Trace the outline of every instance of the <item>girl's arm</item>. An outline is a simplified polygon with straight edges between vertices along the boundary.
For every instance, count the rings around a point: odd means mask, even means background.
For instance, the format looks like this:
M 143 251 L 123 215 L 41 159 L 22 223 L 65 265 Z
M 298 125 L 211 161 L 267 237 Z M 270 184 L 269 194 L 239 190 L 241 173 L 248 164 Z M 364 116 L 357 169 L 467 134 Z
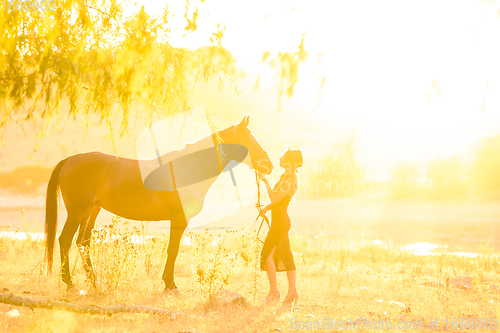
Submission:
M 263 216 L 265 216 L 266 212 L 272 208 L 272 203 L 268 204 L 267 206 L 265 206 L 261 209 L 261 213 L 258 215 Z
M 289 178 L 288 178 L 280 184 L 280 186 L 277 190 L 273 190 L 264 174 L 261 178 L 264 182 L 267 188 L 268 194 L 271 200 L 271 205 L 280 201 L 289 193 L 293 193 L 294 185 L 294 181 L 293 181 Z

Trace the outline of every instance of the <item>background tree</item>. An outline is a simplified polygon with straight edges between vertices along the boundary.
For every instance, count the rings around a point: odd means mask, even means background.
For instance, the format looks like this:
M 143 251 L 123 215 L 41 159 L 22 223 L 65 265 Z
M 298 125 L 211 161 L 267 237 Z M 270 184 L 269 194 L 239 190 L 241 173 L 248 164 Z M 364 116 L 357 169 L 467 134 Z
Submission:
M 480 142 L 475 150 L 475 159 L 470 169 L 470 173 L 469 178 L 472 186 L 477 194 L 478 193 L 490 191 L 496 191 L 500 190 L 500 135 L 489 137 L 484 139 Z
M 187 109 L 189 93 L 197 80 L 209 80 L 216 77 L 221 87 L 223 78 L 228 79 L 237 92 L 234 76 L 235 62 L 232 56 L 221 44 L 222 30 L 213 33 L 211 45 L 194 50 L 172 46 L 169 41 L 169 10 L 167 5 L 161 14 L 154 16 L 147 15 L 143 7 L 133 15 L 124 16 L 124 2 L 117 0 L 101 0 L 57 1 L 35 0 L 31 2 L 18 2 L 16 8 L 6 1 L 6 10 L 0 11 L 0 58 L 0 129 L 13 119 L 27 121 L 36 116 L 43 118 L 43 127 L 37 135 L 43 136 L 52 121 L 59 121 L 61 106 L 68 105 L 69 116 L 84 115 L 88 123 L 91 112 L 96 114 L 108 125 L 112 139 L 111 117 L 119 115 L 121 119 L 121 135 L 128 131 L 128 118 L 132 109 L 151 124 L 156 115 L 161 118 Z M 190 3 L 186 2 L 186 34 L 197 29 L 198 7 L 190 18 L 188 14 Z

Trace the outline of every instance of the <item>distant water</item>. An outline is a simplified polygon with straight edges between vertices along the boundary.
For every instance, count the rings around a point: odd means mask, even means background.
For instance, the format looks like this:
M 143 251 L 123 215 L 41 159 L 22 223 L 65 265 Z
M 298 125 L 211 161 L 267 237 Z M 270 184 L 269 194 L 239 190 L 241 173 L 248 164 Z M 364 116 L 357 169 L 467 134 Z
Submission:
M 421 256 L 440 255 L 444 253 L 450 255 L 465 257 L 476 258 L 479 254 L 471 252 L 447 252 L 446 248 L 437 244 L 425 243 L 417 243 L 413 244 L 409 244 L 399 248 L 415 255 Z M 44 233 L 40 232 L 5 231 L 1 231 L 0 234 L 0 238 L 8 238 L 23 241 L 30 240 L 43 241 L 45 238 Z M 155 237 L 151 235 L 146 237 L 136 236 L 132 236 L 132 243 L 139 244 L 146 240 Z M 387 245 L 383 242 L 378 240 L 374 240 L 364 244 L 356 244 L 360 246 L 371 244 L 383 247 Z M 182 244 L 189 246 L 192 244 L 192 238 L 186 235 L 182 240 Z M 216 245 L 215 240 L 211 245 Z
M 289 212 L 292 223 L 291 234 L 305 237 L 311 248 L 322 246 L 331 247 L 369 244 L 374 241 L 395 247 L 403 247 L 417 254 L 425 254 L 445 251 L 449 253 L 478 253 L 478 247 L 487 244 L 496 252 L 500 252 L 500 203 L 447 203 L 441 204 L 369 201 L 356 198 L 321 200 L 298 200 L 290 203 Z M 10 225 L 10 231 L 43 232 L 44 228 L 45 197 L 0 196 L 0 232 L 5 230 L 5 226 Z M 254 222 L 258 212 L 252 204 L 231 216 L 206 226 L 202 226 L 196 230 L 212 229 L 249 229 L 260 226 Z M 148 235 L 157 235 L 169 230 L 170 221 L 148 222 Z M 95 226 L 99 228 L 110 223 L 113 214 L 102 210 Z M 62 230 L 66 215 L 62 199 L 59 205 L 59 218 L 58 231 Z M 141 222 L 130 221 L 131 226 L 141 227 Z M 263 232 L 267 232 L 267 226 L 263 226 Z M 264 205 L 269 201 L 263 200 Z

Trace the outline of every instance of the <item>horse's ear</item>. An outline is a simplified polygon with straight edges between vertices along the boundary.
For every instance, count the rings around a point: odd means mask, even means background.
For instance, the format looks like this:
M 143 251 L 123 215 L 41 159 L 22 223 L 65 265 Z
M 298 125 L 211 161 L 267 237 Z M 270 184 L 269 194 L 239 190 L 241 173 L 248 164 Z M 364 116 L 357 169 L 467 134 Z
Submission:
M 238 129 L 242 129 L 247 127 L 249 123 L 249 116 L 245 116 L 242 120 L 237 126 Z

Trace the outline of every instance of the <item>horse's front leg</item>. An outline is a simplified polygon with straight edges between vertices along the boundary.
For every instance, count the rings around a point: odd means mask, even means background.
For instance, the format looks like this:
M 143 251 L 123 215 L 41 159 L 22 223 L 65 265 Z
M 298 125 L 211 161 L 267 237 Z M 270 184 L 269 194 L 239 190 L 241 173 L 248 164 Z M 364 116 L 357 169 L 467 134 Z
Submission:
M 174 281 L 174 268 L 176 259 L 178 254 L 180 243 L 182 236 L 187 226 L 187 219 L 183 216 L 171 220 L 170 236 L 167 251 L 167 260 L 163 274 L 163 280 L 165 284 L 165 291 L 179 291 Z

